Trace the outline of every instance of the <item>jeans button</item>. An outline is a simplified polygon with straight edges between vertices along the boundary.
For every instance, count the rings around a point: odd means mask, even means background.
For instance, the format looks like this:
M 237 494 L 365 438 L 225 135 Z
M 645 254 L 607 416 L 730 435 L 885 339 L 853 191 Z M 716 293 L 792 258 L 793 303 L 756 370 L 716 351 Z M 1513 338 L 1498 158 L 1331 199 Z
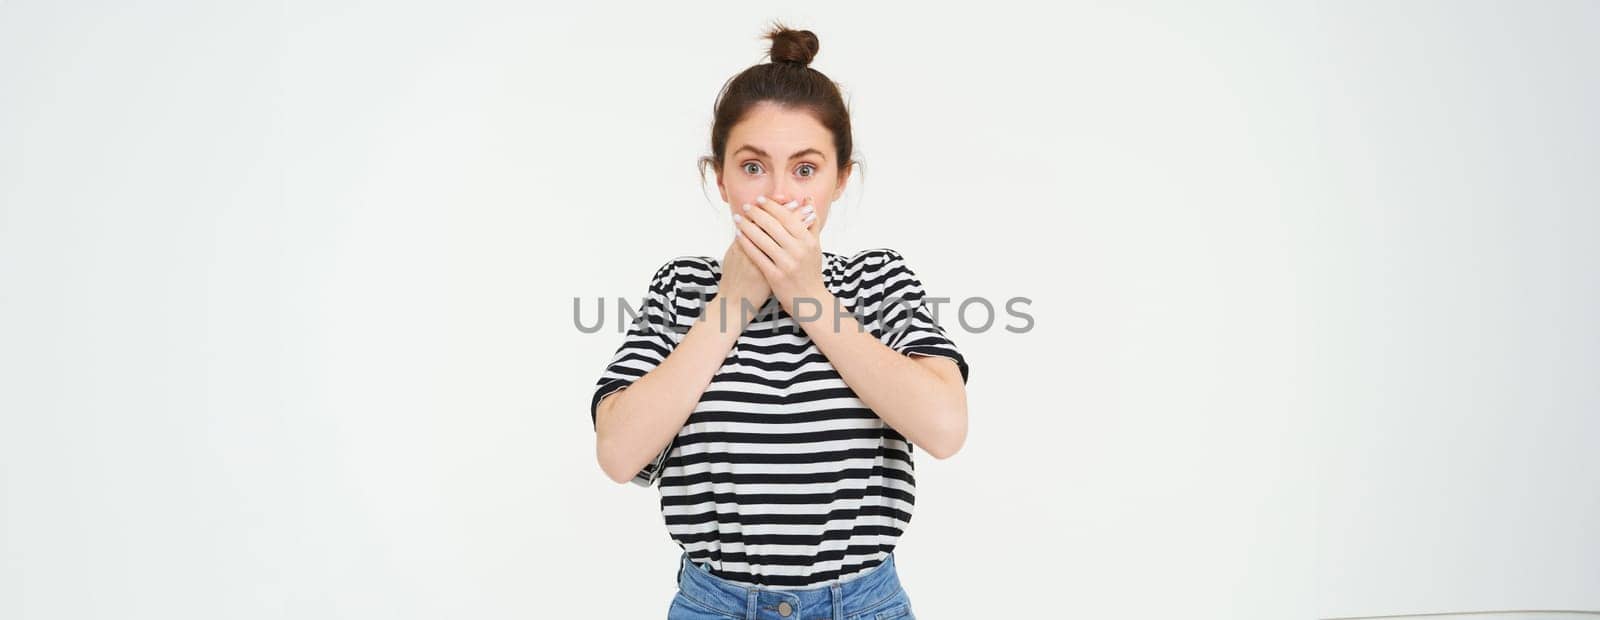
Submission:
M 792 606 L 786 601 L 782 601 L 778 607 L 778 612 L 780 616 L 787 617 L 791 615 L 792 611 Z

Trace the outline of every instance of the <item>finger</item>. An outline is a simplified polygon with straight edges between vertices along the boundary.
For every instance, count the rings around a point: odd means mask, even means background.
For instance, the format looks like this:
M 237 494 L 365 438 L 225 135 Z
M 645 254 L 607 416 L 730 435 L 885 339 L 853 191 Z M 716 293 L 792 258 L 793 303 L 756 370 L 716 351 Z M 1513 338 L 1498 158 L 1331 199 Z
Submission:
M 768 200 L 759 208 L 755 208 L 751 205 L 745 205 L 745 219 L 755 223 L 781 248 L 791 248 L 795 246 L 795 240 L 789 229 L 787 224 L 777 218 L 781 216 L 792 216 L 792 213 L 775 214 L 770 210 L 777 209 L 784 212 L 783 207 L 772 201 Z M 772 257 L 776 260 L 780 259 L 775 253 Z
M 816 228 L 818 220 L 815 210 L 815 205 L 812 198 L 808 197 L 797 202 L 798 206 L 794 209 L 795 215 L 795 227 L 791 230 L 796 239 L 806 243 L 808 248 L 817 242 L 817 232 Z
M 797 200 L 786 203 L 780 203 L 774 200 L 767 200 L 763 197 L 758 197 L 757 203 L 780 223 L 788 234 L 795 239 L 800 239 L 807 224 L 802 221 L 803 201 Z M 780 244 L 784 241 L 779 238 Z
M 750 218 L 735 214 L 734 218 L 742 237 L 746 238 L 756 246 L 768 258 L 775 262 L 784 254 L 781 245 L 760 225 L 756 223 Z M 762 213 L 759 209 L 752 208 L 747 213 Z
M 764 200 L 769 199 L 781 204 L 784 207 L 792 211 L 798 208 L 804 200 L 809 200 L 809 198 L 791 198 L 786 194 L 779 193 L 769 196 L 757 196 L 757 204 Z
M 801 224 L 807 232 L 811 232 L 818 219 L 816 212 L 816 203 L 807 197 L 805 206 L 796 209 L 796 214 L 799 219 Z
M 770 199 L 780 204 L 791 211 L 799 207 L 802 201 L 799 199 L 792 199 L 786 194 L 779 193 L 771 195 Z M 758 203 L 767 198 L 766 196 L 757 196 Z
M 792 212 L 796 212 L 812 199 L 809 197 L 796 198 L 791 200 L 784 194 L 776 194 L 771 197 L 784 208 L 782 209 L 773 209 L 772 212 L 780 215 L 780 220 L 786 222 L 786 227 L 793 236 L 805 226 L 805 222 L 801 221 L 799 215 L 796 216 L 792 225 L 788 224 L 789 219 L 781 217 L 785 211 Z M 758 203 L 761 199 L 758 196 Z
M 762 250 L 747 236 L 741 233 L 736 235 L 735 242 L 751 262 L 768 278 L 774 277 L 777 270 L 775 266 Z

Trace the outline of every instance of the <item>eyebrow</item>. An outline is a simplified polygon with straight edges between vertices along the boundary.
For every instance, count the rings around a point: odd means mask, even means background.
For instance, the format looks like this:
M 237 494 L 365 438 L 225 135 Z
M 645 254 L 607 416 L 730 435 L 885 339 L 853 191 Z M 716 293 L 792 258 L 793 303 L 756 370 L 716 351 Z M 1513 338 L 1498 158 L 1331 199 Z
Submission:
M 804 155 L 813 154 L 826 161 L 826 155 L 818 149 L 812 148 L 808 148 L 796 152 L 790 156 L 790 159 L 796 159 Z M 735 154 L 743 151 L 748 150 L 761 157 L 770 159 L 770 155 L 764 151 L 751 145 L 746 144 L 735 150 Z

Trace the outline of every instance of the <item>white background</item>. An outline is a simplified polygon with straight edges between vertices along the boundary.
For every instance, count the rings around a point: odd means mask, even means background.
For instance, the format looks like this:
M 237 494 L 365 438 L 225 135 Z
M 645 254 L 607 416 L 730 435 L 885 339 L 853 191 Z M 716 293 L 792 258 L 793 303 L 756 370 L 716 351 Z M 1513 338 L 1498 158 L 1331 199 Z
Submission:
M 1028 334 L 946 327 L 971 362 L 969 441 L 948 461 L 919 456 L 917 512 L 896 553 L 919 618 L 1288 618 L 1533 609 L 1600 610 L 1600 256 L 1591 239 L 1600 228 L 1600 3 L 1404 2 L 1086 5 L 666 4 L 295 2 L 241 3 L 5 2 L 0 14 L 0 618 L 644 618 L 665 616 L 678 560 L 650 490 L 608 482 L 594 460 L 588 398 L 621 333 L 580 334 L 572 323 L 572 297 L 639 298 L 653 269 L 677 254 L 722 255 L 729 229 L 713 187 L 702 188 L 693 160 L 706 152 L 713 99 L 726 78 L 762 58 L 761 28 L 776 17 L 820 35 L 816 67 L 845 87 L 866 169 L 828 223 L 825 249 L 898 248 L 936 297 L 1032 298 Z

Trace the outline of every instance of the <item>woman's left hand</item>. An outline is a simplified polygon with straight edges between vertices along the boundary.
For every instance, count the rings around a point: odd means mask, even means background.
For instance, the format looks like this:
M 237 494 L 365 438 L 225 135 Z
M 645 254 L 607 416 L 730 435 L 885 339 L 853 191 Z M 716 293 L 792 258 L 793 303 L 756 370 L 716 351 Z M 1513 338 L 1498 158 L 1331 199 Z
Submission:
M 817 218 L 810 197 L 784 204 L 763 196 L 743 211 L 743 216 L 735 215 L 739 245 L 765 276 L 781 307 L 793 315 L 796 298 L 819 299 L 826 290 L 822 274 L 822 259 L 819 239 L 811 229 Z

